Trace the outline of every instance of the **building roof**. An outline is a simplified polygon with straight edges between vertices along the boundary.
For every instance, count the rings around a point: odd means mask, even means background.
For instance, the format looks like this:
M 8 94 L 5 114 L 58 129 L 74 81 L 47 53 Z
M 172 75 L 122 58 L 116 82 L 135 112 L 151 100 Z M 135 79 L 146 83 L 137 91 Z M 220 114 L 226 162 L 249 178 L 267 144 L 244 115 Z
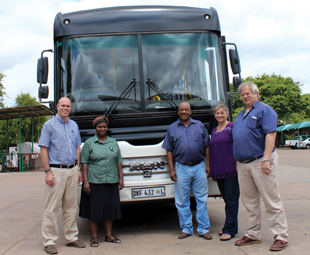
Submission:
M 44 105 L 34 105 L 32 106 L 14 107 L 10 108 L 6 108 L 0 109 L 0 120 L 15 119 L 20 117 L 20 114 L 22 118 L 29 117 L 36 117 L 54 115 L 54 111 L 48 107 Z

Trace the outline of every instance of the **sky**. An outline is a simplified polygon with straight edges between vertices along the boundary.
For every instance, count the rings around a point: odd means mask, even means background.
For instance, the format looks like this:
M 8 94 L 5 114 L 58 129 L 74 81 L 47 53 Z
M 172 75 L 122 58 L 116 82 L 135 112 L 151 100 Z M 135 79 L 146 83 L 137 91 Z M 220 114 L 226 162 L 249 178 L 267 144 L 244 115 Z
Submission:
M 32 96 L 37 98 L 38 94 L 37 73 L 37 60 L 44 49 L 53 49 L 53 21 L 58 12 L 65 13 L 83 10 L 115 6 L 142 5 L 162 5 L 185 6 L 207 8 L 214 7 L 219 15 L 222 32 L 226 37 L 226 41 L 237 44 L 241 63 L 241 74 L 243 78 L 265 74 L 274 74 L 292 78 L 296 82 L 302 83 L 301 89 L 303 94 L 310 93 L 310 24 L 309 11 L 305 4 L 307 0 L 232 0 L 143 0 L 119 0 L 114 2 L 99 0 L 0 0 L 0 72 L 6 76 L 2 81 L 7 95 L 4 99 L 5 106 L 10 107 L 15 105 L 16 96 L 21 93 L 28 93 Z M 53 75 L 52 52 L 44 55 L 49 57 L 49 78 L 50 96 L 48 100 L 52 100 Z

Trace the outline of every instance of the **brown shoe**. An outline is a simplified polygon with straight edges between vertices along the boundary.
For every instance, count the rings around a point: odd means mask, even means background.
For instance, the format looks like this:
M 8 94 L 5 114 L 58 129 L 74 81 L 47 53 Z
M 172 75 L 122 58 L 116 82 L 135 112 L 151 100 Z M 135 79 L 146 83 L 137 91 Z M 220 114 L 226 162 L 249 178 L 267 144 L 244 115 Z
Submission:
M 201 237 L 207 240 L 211 240 L 212 239 L 212 235 L 208 232 L 205 233 L 201 235 L 198 235 Z
M 238 246 L 243 246 L 251 244 L 256 244 L 261 243 L 261 240 L 254 240 L 246 236 L 243 236 L 243 237 L 235 242 L 235 245 Z
M 191 236 L 190 234 L 183 232 L 178 236 L 178 239 L 183 239 L 188 237 Z
M 69 243 L 66 244 L 67 247 L 84 248 L 87 246 L 79 240 L 78 239 L 73 242 Z
M 57 254 L 58 252 L 55 246 L 56 245 L 48 245 L 44 247 L 44 251 L 48 254 Z
M 282 240 L 278 239 L 276 239 L 270 248 L 270 251 L 279 251 L 283 250 L 289 245 L 288 242 L 286 242 Z

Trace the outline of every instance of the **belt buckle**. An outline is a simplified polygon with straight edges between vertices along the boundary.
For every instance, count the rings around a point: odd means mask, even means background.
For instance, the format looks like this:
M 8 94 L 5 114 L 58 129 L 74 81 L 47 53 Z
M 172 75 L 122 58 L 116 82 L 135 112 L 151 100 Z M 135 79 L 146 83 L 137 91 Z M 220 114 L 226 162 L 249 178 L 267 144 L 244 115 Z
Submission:
M 196 162 L 189 162 L 188 161 L 187 166 L 193 166 L 197 164 Z

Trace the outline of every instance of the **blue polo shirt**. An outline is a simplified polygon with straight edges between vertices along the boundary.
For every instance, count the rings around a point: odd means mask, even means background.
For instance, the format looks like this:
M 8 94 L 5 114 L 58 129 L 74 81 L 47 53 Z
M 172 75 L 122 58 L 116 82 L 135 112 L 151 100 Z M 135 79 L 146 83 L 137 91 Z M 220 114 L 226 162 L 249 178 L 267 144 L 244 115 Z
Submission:
M 197 162 L 202 161 L 205 157 L 205 149 L 209 144 L 209 135 L 205 127 L 201 121 L 190 118 L 190 122 L 187 128 L 178 120 L 170 125 L 167 131 L 162 147 L 168 151 L 171 151 L 173 154 L 174 160 L 182 164 L 186 164 L 189 162 Z
M 60 116 L 56 115 L 45 123 L 42 129 L 41 134 L 39 141 L 39 147 L 43 146 L 48 148 L 49 164 L 72 164 L 76 162 L 77 158 L 76 152 L 76 148 L 81 145 L 81 139 L 79 130 L 78 126 L 75 121 L 74 121 L 69 118 L 65 123 Z
M 277 127 L 277 115 L 275 111 L 268 105 L 263 103 L 258 100 L 253 106 L 250 112 L 244 117 L 245 111 L 246 113 L 246 108 L 240 112 L 236 118 L 234 126 L 232 131 L 233 137 L 233 151 L 234 157 L 236 161 L 242 161 L 251 159 L 263 155 L 265 148 L 265 140 L 266 134 L 276 131 Z

